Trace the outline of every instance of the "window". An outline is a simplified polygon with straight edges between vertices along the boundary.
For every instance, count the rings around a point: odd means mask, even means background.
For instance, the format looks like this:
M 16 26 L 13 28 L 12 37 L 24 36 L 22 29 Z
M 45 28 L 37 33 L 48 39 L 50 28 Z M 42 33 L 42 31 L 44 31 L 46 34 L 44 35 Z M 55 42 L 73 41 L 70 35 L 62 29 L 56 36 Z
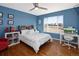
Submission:
M 62 28 L 63 30 L 63 15 L 59 15 L 61 16 L 56 16 L 44 18 L 44 32 L 49 32 L 58 33 L 63 32 Z

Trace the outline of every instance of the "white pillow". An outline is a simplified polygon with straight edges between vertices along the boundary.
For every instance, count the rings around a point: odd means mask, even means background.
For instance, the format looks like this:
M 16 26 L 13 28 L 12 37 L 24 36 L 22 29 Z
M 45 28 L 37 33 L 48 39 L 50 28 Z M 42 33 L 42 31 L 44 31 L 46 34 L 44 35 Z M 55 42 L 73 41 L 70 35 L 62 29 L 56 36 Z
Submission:
M 30 34 L 34 33 L 34 29 L 30 29 L 32 30 L 29 30 L 25 33 Z
M 23 35 L 27 33 L 29 31 L 27 30 L 21 30 L 22 34 Z
M 34 32 L 34 29 L 31 29 L 30 32 Z
M 34 29 L 28 30 L 27 29 L 25 30 L 20 31 L 22 32 L 22 35 L 28 34 L 32 34 L 34 31 Z

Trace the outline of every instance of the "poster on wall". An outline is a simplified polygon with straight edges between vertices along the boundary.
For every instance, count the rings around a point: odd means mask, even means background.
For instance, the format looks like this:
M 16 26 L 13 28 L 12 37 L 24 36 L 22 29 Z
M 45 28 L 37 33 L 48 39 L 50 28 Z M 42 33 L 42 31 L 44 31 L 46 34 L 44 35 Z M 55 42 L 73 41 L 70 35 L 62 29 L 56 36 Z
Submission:
M 41 20 L 39 20 L 39 24 L 41 24 Z
M 0 12 L 0 26 L 3 22 L 3 14 L 4 13 Z
M 2 24 L 2 20 L 0 20 L 0 26 Z
M 14 23 L 14 21 L 10 20 L 8 22 L 9 25 L 13 25 Z
M 12 14 L 8 14 L 8 23 L 9 25 L 13 25 L 14 23 L 14 15 Z
M 0 12 L 0 18 L 3 18 L 3 14 L 4 13 Z
M 12 14 L 8 14 L 8 17 L 11 21 L 14 17 L 14 15 Z

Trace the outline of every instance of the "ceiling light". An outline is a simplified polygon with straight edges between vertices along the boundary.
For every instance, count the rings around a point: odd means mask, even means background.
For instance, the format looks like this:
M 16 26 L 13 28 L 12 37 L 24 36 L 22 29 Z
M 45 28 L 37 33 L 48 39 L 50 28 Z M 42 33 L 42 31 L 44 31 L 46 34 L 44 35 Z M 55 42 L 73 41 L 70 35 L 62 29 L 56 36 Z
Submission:
M 38 10 L 37 6 L 35 9 L 36 10 Z

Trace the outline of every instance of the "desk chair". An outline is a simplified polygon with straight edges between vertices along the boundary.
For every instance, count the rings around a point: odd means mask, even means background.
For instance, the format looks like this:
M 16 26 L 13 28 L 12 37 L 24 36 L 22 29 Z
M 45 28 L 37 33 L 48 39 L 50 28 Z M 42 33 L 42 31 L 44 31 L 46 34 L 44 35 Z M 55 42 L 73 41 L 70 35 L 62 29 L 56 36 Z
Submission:
M 66 46 L 67 44 L 69 50 L 71 48 L 69 47 L 77 48 L 75 46 L 71 45 L 70 41 L 71 42 L 73 40 L 74 40 L 72 35 L 67 33 L 65 33 L 64 36 L 64 44 L 61 46 Z

